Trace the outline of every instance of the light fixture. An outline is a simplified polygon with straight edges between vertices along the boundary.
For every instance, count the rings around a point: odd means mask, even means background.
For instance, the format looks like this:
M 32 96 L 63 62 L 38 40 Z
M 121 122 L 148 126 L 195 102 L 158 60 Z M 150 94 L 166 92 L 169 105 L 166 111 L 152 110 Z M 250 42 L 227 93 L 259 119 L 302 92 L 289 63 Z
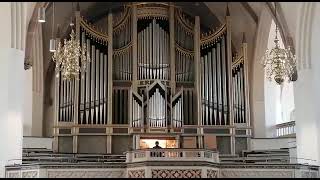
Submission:
M 277 37 L 278 31 L 277 21 L 276 6 L 276 2 L 275 5 L 275 12 L 276 22 L 275 20 L 276 28 L 276 33 L 274 43 L 275 43 L 274 47 L 270 50 L 267 50 L 264 57 L 263 58 L 263 65 L 266 71 L 266 76 L 268 80 L 272 81 L 273 78 L 278 85 L 281 85 L 286 79 L 289 83 L 293 78 L 294 73 L 296 73 L 296 57 L 292 52 L 289 46 L 287 47 L 289 48 L 281 48 L 279 44 L 278 35 Z
M 49 51 L 51 52 L 55 52 L 56 50 L 56 39 L 52 39 L 54 38 L 50 39 L 50 46 Z
M 38 22 L 43 23 L 45 22 L 45 8 L 44 7 L 40 7 L 38 10 Z
M 88 52 L 87 51 L 87 47 L 86 43 L 82 43 L 82 46 L 80 46 L 80 42 L 77 38 L 77 33 L 76 35 L 73 29 L 73 26 L 71 26 L 71 31 L 70 38 L 69 40 L 65 39 L 64 40 L 63 45 L 59 42 L 56 50 L 53 55 L 52 60 L 56 63 L 56 67 L 57 77 L 59 77 L 61 71 L 62 78 L 65 80 L 70 80 L 74 79 L 79 80 L 79 76 L 80 72 L 84 72 L 86 69 L 88 62 L 90 62 L 90 57 Z
M 51 52 L 55 52 L 56 50 L 56 39 L 54 37 L 55 21 L 54 23 L 55 17 L 55 5 L 53 1 L 53 9 L 52 24 L 52 38 L 50 39 L 49 50 Z
M 74 26 L 73 20 L 73 16 L 69 17 L 72 18 L 69 20 L 71 20 L 69 25 L 72 27 Z M 74 12 L 73 1 L 72 3 L 72 12 Z

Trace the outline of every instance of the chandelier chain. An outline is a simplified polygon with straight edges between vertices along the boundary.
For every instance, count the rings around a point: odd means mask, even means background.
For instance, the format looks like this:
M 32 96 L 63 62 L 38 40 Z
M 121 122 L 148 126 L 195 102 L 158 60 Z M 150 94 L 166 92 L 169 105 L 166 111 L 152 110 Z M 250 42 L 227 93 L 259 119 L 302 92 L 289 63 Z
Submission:
M 296 57 L 291 51 L 290 47 L 286 48 L 281 48 L 279 43 L 278 34 L 278 25 L 277 14 L 277 10 L 276 1 L 275 3 L 275 26 L 276 24 L 275 32 L 274 47 L 270 50 L 266 50 L 265 56 L 263 57 L 262 62 L 266 72 L 266 78 L 271 81 L 273 79 L 275 80 L 277 84 L 281 85 L 285 80 L 288 80 L 289 82 L 293 79 L 293 75 L 296 71 Z

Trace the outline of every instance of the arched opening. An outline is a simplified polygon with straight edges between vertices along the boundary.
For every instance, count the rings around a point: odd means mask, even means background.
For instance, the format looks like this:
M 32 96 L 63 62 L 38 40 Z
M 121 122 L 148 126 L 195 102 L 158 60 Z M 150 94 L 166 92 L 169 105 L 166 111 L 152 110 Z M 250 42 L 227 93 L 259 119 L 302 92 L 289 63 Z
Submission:
M 295 110 L 294 100 L 293 83 L 291 82 L 285 81 L 282 85 L 278 85 L 274 80 L 270 81 L 266 78 L 266 71 L 265 73 L 264 83 L 265 107 L 265 115 L 266 121 L 267 137 L 271 137 L 284 136 L 295 133 L 294 126 L 290 126 L 294 123 L 294 108 Z M 270 49 L 274 47 L 275 32 L 276 26 L 274 21 L 272 21 L 270 29 L 267 48 Z M 279 43 L 281 48 L 284 48 L 284 43 L 283 45 L 282 37 L 278 34 Z

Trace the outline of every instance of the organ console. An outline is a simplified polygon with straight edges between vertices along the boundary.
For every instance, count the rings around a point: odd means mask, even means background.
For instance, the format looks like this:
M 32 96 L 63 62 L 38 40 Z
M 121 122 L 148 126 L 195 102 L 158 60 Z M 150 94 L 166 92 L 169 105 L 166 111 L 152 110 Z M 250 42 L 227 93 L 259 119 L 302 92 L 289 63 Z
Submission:
M 199 147 L 203 147 L 203 134 L 208 133 L 219 134 L 233 139 L 237 136 L 233 130 L 237 130 L 239 124 L 243 124 L 242 128 L 247 128 L 245 135 L 250 135 L 249 103 L 248 98 L 247 60 L 245 43 L 239 55 L 235 56 L 231 49 L 231 27 L 228 15 L 225 21 L 216 31 L 204 33 L 196 29 L 195 18 L 185 14 L 181 8 L 172 8 L 172 4 L 160 3 L 133 3 L 127 6 L 120 12 L 110 13 L 107 20 L 114 20 L 106 24 L 102 29 L 107 29 L 107 33 L 98 30 L 77 12 L 76 17 L 76 32 L 81 44 L 85 42 L 91 59 L 87 66 L 87 71 L 80 74 L 80 80 L 67 81 L 60 78 L 56 81 L 56 105 L 55 134 L 56 152 L 60 149 L 59 141 L 65 135 L 73 138 L 73 152 L 79 152 L 78 147 L 80 141 L 76 137 L 87 135 L 102 135 L 107 136 L 107 142 L 111 147 L 112 136 L 125 135 L 133 135 L 133 142 L 143 133 L 148 134 L 156 133 L 177 134 L 199 137 Z M 227 129 L 225 134 L 213 128 Z M 70 134 L 63 134 L 64 129 L 70 129 Z M 234 153 L 234 146 L 230 145 L 231 153 Z M 106 153 L 112 153 L 112 148 L 108 148 Z M 201 37 L 194 33 L 202 33 Z M 231 145 L 235 140 L 231 140 Z

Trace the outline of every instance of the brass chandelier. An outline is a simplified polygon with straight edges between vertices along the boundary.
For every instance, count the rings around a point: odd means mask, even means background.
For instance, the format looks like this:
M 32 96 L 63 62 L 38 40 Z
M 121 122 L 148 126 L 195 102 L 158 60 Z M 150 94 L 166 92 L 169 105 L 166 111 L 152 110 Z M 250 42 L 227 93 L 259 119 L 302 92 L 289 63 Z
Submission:
M 90 60 L 89 53 L 87 53 L 86 45 L 84 42 L 81 48 L 80 44 L 80 40 L 76 40 L 76 33 L 75 35 L 73 28 L 72 31 L 70 35 L 70 40 L 68 40 L 64 39 L 64 43 L 62 47 L 61 42 L 58 43 L 58 46 L 52 58 L 53 60 L 56 64 L 56 69 L 57 75 L 58 77 L 61 70 L 62 79 L 66 80 L 70 80 L 74 79 L 79 80 L 79 76 L 80 72 L 84 72 L 86 70 L 87 64 Z
M 277 21 L 276 22 L 276 33 L 274 43 L 275 43 L 274 47 L 270 50 L 266 50 L 265 56 L 263 58 L 263 65 L 266 71 L 266 78 L 271 81 L 274 79 L 276 83 L 280 85 L 286 80 L 289 82 L 292 81 L 294 73 L 296 73 L 296 57 L 291 51 L 290 47 L 286 48 L 281 48 L 279 42 L 277 34 L 278 34 L 278 30 Z M 275 15 L 277 19 L 276 8 L 276 2 L 275 4 Z
M 64 80 L 79 80 L 79 75 L 80 73 L 85 71 L 88 63 L 90 62 L 90 57 L 88 51 L 87 53 L 87 48 L 86 43 L 82 43 L 82 46 L 80 46 L 80 42 L 77 38 L 75 33 L 72 27 L 74 26 L 73 22 L 71 21 L 70 25 L 72 30 L 71 29 L 70 40 L 64 39 L 63 45 L 59 41 L 57 48 L 54 52 L 52 59 L 56 64 L 56 76 L 59 77 L 61 71 L 61 75 Z

